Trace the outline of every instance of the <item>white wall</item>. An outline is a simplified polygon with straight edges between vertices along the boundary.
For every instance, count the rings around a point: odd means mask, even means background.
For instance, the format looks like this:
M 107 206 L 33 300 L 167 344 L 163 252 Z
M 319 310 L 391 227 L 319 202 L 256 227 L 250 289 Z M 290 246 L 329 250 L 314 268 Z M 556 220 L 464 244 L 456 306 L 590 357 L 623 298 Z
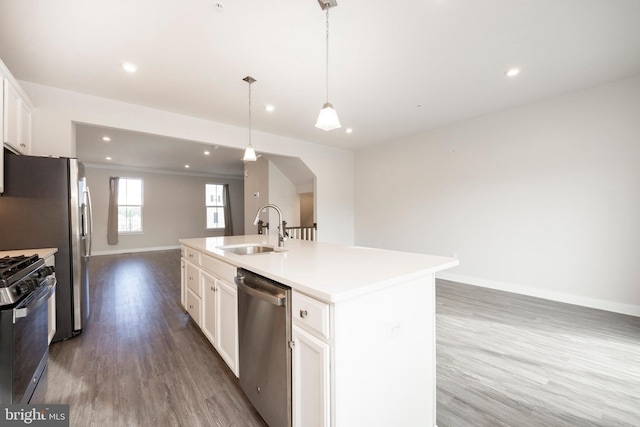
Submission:
M 234 179 L 141 171 L 87 166 L 85 172 L 92 196 L 94 227 L 93 252 L 97 254 L 116 253 L 180 247 L 177 239 L 186 238 L 224 235 L 224 230 L 207 230 L 205 210 L 205 184 L 229 184 L 234 234 L 244 234 L 244 221 L 243 178 Z M 109 192 L 109 179 L 112 175 L 127 178 L 139 178 L 143 180 L 144 203 L 143 210 L 143 234 L 121 234 L 117 245 L 107 245 L 107 223 Z
M 300 201 L 295 184 L 290 180 L 284 174 L 273 162 L 269 162 L 269 201 L 281 208 L 283 215 L 283 219 L 290 226 L 299 226 L 300 219 Z M 278 218 L 277 213 L 271 210 L 270 214 L 270 220 L 273 224 L 277 224 Z
M 78 122 L 155 134 L 232 147 L 243 148 L 247 143 L 247 133 L 246 129 L 98 97 L 68 91 L 23 81 L 19 81 L 37 108 L 33 111 L 33 155 L 75 156 L 75 138 L 73 134 L 73 123 Z M 354 154 L 349 151 L 279 136 L 253 131 L 252 136 L 253 144 L 259 152 L 300 157 L 316 176 L 317 220 L 323 229 L 318 234 L 319 240 L 324 241 L 352 244 L 354 239 L 353 171 Z
M 258 226 L 253 224 L 258 209 L 269 202 L 269 161 L 263 157 L 259 157 L 255 162 L 247 162 L 245 165 L 244 190 L 245 220 L 245 234 L 257 234 Z M 260 219 L 266 223 L 270 222 L 268 213 L 260 214 Z
M 458 254 L 461 265 L 440 277 L 625 313 L 640 315 L 640 139 L 640 76 L 555 98 L 361 150 L 356 153 L 355 193 L 356 244 L 441 255 Z

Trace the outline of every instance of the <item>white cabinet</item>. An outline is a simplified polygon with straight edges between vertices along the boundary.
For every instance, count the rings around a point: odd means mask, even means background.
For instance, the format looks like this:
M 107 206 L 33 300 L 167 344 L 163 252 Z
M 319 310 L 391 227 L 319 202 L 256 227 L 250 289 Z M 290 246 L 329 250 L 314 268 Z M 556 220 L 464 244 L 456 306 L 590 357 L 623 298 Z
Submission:
M 201 326 L 201 298 L 194 294 L 194 293 L 191 289 L 187 289 L 187 294 L 186 298 L 187 304 L 187 310 L 189 314 L 198 326 Z
M 201 314 L 201 276 L 199 267 L 189 262 L 185 262 L 186 300 L 186 309 L 198 326 L 201 326 L 202 321 Z
M 182 256 L 181 293 L 186 300 L 186 309 L 194 320 L 201 328 L 203 333 L 237 377 L 239 372 L 238 359 L 238 330 L 237 289 L 233 283 L 236 267 L 187 247 L 182 247 Z
M 311 426 L 326 427 L 332 425 L 330 416 L 331 408 L 330 394 L 331 390 L 331 375 L 330 366 L 331 354 L 330 305 L 295 291 L 292 294 L 292 333 L 293 347 L 292 370 L 292 395 L 293 427 Z
M 188 308 L 187 307 L 186 298 L 186 292 L 187 288 L 186 283 L 186 262 L 183 257 L 182 259 L 181 257 L 181 291 L 180 289 L 181 297 L 181 304 L 184 309 Z
M 203 319 L 202 330 L 204 334 L 215 347 L 216 345 L 216 321 L 217 317 L 216 302 L 216 294 L 217 290 L 216 283 L 216 279 L 209 274 L 203 272 L 202 276 L 203 284 Z
M 237 291 L 236 287 L 204 271 L 202 275 L 203 287 L 203 319 L 202 330 L 219 354 L 236 376 L 238 376 L 238 326 Z
M 292 376 L 293 384 L 292 397 L 293 427 L 330 427 L 330 348 L 329 344 L 303 329 L 294 321 L 292 332 L 293 345 Z
M 20 152 L 24 154 L 31 154 L 31 140 L 32 118 L 31 108 L 27 105 L 28 104 L 21 99 L 20 129 L 19 144 L 20 148 Z
M 3 143 L 9 145 L 16 150 L 18 150 L 19 144 L 19 136 L 21 125 L 19 118 L 21 113 L 20 98 L 18 92 L 14 86 L 10 84 L 8 78 L 3 78 L 3 103 L 4 107 L 3 124 Z
M 199 297 L 201 296 L 200 289 L 200 268 L 190 262 L 186 262 L 186 276 L 187 288 L 193 292 L 193 293 Z
M 4 151 L 2 148 L 5 146 L 15 152 L 23 154 L 31 154 L 31 120 L 32 104 L 24 92 L 3 62 L 0 59 L 0 79 L 2 80 L 0 84 L 0 135 L 2 142 L 0 149 L 0 193 L 4 192 Z
M 238 335 L 238 298 L 236 286 L 228 283 L 222 280 L 216 280 L 217 287 L 216 296 L 216 315 L 217 319 L 216 326 L 216 348 L 221 356 L 237 377 L 239 373 L 238 360 L 238 348 L 239 344 Z
M 3 82 L 3 143 L 7 145 L 15 151 L 25 154 L 30 154 L 31 142 L 31 109 L 27 102 L 21 96 L 19 90 L 8 78 L 4 77 Z

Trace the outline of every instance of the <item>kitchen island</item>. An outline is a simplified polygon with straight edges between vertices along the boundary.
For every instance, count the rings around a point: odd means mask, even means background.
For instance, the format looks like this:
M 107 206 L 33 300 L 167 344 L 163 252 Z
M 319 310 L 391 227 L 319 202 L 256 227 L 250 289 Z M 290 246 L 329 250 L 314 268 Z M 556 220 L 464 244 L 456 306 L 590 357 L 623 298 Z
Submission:
M 236 375 L 242 375 L 242 367 L 237 364 L 237 295 L 233 279 L 238 266 L 292 287 L 293 409 L 293 426 L 304 426 L 435 426 L 435 273 L 457 265 L 459 260 L 452 258 L 296 240 L 286 241 L 284 248 L 277 248 L 277 238 L 261 235 L 182 239 L 182 303 Z M 256 244 L 274 247 L 273 252 L 243 256 L 232 252 L 233 248 Z

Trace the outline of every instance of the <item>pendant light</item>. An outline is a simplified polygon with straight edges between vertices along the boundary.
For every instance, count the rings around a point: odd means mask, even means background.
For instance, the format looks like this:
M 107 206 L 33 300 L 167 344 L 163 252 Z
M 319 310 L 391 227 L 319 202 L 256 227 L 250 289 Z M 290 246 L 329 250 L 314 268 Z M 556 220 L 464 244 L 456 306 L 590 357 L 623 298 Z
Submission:
M 250 76 L 245 77 L 241 80 L 248 82 L 249 92 L 249 144 L 246 148 L 242 160 L 246 162 L 247 161 L 256 161 L 257 158 L 254 147 L 252 146 L 251 139 L 251 84 L 255 82 L 256 80 Z
M 333 106 L 329 101 L 329 8 L 337 6 L 337 0 L 318 0 L 319 3 L 322 9 L 326 11 L 326 100 L 319 114 L 317 122 L 315 126 L 323 130 L 327 131 L 341 127 L 337 114 Z

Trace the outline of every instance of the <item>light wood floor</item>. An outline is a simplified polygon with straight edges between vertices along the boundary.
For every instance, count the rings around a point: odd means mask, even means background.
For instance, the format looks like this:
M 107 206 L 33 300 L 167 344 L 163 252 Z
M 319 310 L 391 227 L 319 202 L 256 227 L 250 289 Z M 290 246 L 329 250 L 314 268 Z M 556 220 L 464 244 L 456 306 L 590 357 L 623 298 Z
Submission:
M 437 288 L 437 410 L 439 427 L 522 426 L 629 426 L 640 427 L 640 319 L 572 306 L 439 280 Z M 50 351 L 48 403 L 70 403 L 71 426 L 265 426 L 240 389 L 237 380 L 179 305 L 180 257 L 179 250 L 149 253 L 93 257 L 91 261 L 91 311 L 89 324 L 81 335 L 68 341 L 53 344 Z
M 470 426 L 565 426 L 640 427 L 640 318 L 621 315 L 440 280 L 437 287 L 437 414 L 439 427 Z

